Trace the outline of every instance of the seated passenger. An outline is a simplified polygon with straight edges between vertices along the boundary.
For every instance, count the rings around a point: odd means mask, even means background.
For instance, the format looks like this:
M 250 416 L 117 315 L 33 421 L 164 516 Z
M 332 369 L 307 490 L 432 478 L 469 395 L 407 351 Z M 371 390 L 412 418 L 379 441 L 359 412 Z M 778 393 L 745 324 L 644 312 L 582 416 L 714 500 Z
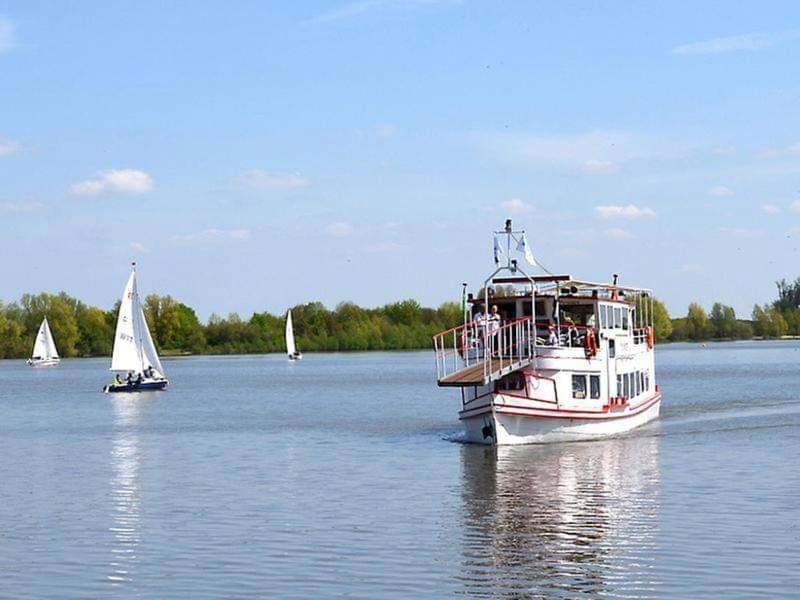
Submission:
M 556 333 L 554 325 L 548 325 L 548 339 L 547 344 L 553 346 L 559 346 L 559 341 L 558 336 Z

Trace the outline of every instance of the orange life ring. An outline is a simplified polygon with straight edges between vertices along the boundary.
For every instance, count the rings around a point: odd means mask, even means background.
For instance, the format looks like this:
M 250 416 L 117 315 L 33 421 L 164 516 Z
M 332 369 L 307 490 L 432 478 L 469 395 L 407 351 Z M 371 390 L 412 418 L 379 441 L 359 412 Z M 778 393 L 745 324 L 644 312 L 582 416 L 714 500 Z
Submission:
M 586 357 L 589 358 L 596 356 L 597 352 L 597 346 L 595 334 L 593 329 L 587 329 L 586 333 L 584 337 L 584 348 Z
M 651 349 L 654 347 L 654 330 L 652 326 L 647 326 L 647 331 L 646 335 L 647 343 L 648 348 Z

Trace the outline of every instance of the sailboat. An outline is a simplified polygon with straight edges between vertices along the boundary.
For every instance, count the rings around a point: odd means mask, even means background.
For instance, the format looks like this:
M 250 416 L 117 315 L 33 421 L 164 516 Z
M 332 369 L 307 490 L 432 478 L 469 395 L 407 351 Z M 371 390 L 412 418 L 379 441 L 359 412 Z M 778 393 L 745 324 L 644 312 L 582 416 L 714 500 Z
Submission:
M 33 349 L 32 356 L 27 362 L 27 364 L 34 367 L 45 366 L 53 366 L 58 365 L 60 361 L 48 322 L 46 316 L 42 322 L 38 331 Z
M 286 347 L 289 360 L 302 360 L 302 354 L 296 348 L 294 334 L 293 330 L 291 310 L 287 311 L 285 334 Z
M 117 372 L 114 381 L 104 388 L 104 392 L 127 392 L 160 390 L 165 388 L 168 384 L 148 327 L 140 302 L 136 278 L 136 264 L 133 263 L 131 273 L 122 296 L 115 335 L 111 366 L 110 370 Z M 126 373 L 125 378 L 120 377 L 120 373 Z

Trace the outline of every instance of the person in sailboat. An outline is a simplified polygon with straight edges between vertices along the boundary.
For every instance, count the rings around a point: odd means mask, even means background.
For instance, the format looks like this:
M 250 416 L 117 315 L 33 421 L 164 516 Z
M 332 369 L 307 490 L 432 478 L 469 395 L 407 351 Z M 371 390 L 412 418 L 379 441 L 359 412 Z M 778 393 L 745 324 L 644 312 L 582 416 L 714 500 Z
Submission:
M 116 385 L 122 385 L 123 382 L 118 372 L 116 375 L 115 373 L 114 381 Z

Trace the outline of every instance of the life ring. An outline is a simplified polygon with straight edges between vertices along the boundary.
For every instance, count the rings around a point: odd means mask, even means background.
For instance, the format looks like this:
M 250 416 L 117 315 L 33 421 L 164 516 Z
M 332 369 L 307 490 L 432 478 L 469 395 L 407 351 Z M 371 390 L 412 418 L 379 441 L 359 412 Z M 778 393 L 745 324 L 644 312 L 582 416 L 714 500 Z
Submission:
M 647 345 L 648 349 L 652 349 L 654 346 L 654 330 L 652 326 L 647 326 L 647 331 L 646 335 Z
M 593 329 L 587 329 L 584 338 L 584 348 L 586 357 L 589 358 L 596 356 L 597 352 L 597 346 L 595 334 Z

